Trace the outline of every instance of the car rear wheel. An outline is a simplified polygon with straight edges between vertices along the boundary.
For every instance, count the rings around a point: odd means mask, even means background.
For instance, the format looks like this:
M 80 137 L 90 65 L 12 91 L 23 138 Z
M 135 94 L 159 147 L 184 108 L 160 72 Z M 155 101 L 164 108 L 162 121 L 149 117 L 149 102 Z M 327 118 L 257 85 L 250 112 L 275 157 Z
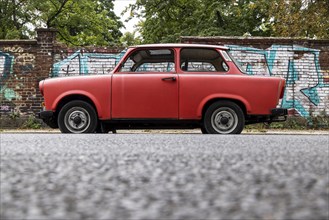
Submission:
M 96 130 L 98 122 L 97 115 L 95 110 L 89 103 L 79 100 L 75 100 L 77 101 L 72 101 L 68 103 L 60 110 L 58 118 L 58 122 L 59 128 L 62 133 L 94 133 Z
M 229 101 L 219 101 L 212 104 L 206 111 L 204 116 L 204 120 L 203 124 L 205 132 L 209 134 L 240 134 L 244 127 L 245 121 L 244 114 L 239 105 L 233 102 Z

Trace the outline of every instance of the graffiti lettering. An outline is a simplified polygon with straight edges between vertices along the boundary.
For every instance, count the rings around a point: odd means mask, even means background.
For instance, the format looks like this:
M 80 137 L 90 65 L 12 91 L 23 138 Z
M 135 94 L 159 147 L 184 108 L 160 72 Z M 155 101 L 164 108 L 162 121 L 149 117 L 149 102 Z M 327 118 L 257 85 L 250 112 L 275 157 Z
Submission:
M 10 111 L 10 106 L 0 106 L 0 111 Z
M 21 47 L 17 46 L 12 46 L 14 47 L 7 47 L 3 48 L 3 51 L 7 52 L 18 53 L 23 53 L 24 51 L 25 50 Z

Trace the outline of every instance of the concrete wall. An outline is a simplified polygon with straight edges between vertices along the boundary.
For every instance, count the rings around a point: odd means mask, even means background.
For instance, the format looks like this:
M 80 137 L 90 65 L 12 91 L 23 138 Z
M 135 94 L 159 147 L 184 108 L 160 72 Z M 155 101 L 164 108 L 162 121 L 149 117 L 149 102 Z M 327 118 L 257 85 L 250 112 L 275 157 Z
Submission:
M 181 41 L 185 43 L 195 43 L 224 45 L 229 47 L 234 58 L 239 61 L 244 70 L 251 75 L 256 75 L 277 76 L 285 78 L 287 82 L 284 98 L 280 106 L 291 109 L 291 113 L 305 117 L 317 115 L 329 115 L 329 40 L 311 40 L 282 38 L 236 37 L 182 37 Z

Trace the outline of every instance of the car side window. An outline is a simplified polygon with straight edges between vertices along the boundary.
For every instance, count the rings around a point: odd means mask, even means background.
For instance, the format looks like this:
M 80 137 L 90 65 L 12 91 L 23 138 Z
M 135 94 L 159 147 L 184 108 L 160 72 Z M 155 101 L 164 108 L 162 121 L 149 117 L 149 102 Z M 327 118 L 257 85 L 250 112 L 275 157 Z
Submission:
M 180 66 L 182 71 L 189 72 L 224 72 L 228 71 L 228 67 L 223 58 L 222 57 L 219 52 L 214 49 L 204 48 L 185 48 L 181 50 L 180 59 Z
M 143 50 L 138 50 L 131 54 L 127 60 L 125 61 L 120 70 L 120 72 L 139 72 L 137 73 L 146 72 L 175 72 L 174 57 L 174 53 L 172 50 L 168 49 L 141 49 Z

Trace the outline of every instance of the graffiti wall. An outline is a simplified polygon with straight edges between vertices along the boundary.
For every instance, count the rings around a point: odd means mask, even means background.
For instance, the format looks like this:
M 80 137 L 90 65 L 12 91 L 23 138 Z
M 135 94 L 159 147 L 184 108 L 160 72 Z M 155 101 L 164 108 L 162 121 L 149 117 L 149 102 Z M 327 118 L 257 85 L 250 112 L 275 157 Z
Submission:
M 294 109 L 294 113 L 304 117 L 308 117 L 312 115 L 325 114 L 329 115 L 329 71 L 321 68 L 320 61 L 320 56 L 322 55 L 318 49 L 307 48 L 302 46 L 296 45 L 286 46 L 288 45 L 273 45 L 269 48 L 265 49 L 259 49 L 252 47 L 248 47 L 232 45 L 226 45 L 231 49 L 231 53 L 238 61 L 246 72 L 247 74 L 254 75 L 258 75 L 277 76 L 285 78 L 287 84 L 284 96 L 281 105 L 283 108 Z
M 0 51 L 0 95 L 4 100 L 11 101 L 14 96 L 15 96 L 15 92 L 13 90 L 6 87 L 6 81 L 13 73 L 14 56 L 11 55 L 7 53 Z M 11 106 L 4 102 L 6 101 L 1 101 L 0 106 L 0 112 L 7 112 L 11 110 Z
M 52 69 L 51 74 L 52 77 L 64 76 L 81 75 L 90 75 L 107 74 L 111 72 L 124 54 L 125 50 L 119 53 L 103 53 L 87 52 L 84 50 L 79 50 L 71 54 L 57 54 L 55 58 L 55 62 Z
M 38 89 L 38 84 L 39 80 L 49 77 L 49 72 L 53 63 L 52 55 L 54 47 L 54 38 L 55 34 L 54 30 L 44 29 L 37 29 L 37 39 L 29 40 L 0 40 L 0 114 L 1 120 L 0 126 L 3 126 L 4 121 L 8 118 L 18 118 L 21 116 L 26 116 L 33 115 L 42 109 L 41 103 L 43 99 Z
M 41 110 L 43 98 L 38 89 L 38 84 L 40 80 L 50 77 L 57 77 L 77 75 L 108 74 L 112 71 L 125 52 L 122 48 L 91 47 L 87 48 L 72 48 L 56 42 L 56 30 L 48 29 L 38 29 L 36 40 L 0 40 L 0 116 L 33 115 Z M 227 45 L 231 50 L 232 55 L 238 60 L 247 74 L 254 75 L 279 76 L 286 79 L 287 85 L 284 96 L 280 106 L 290 109 L 290 112 L 305 117 L 324 114 L 329 115 L 329 40 L 271 38 L 217 37 L 182 37 L 181 42 L 186 43 L 195 43 Z
M 253 75 L 276 76 L 282 77 L 286 79 L 287 84 L 283 100 L 280 104 L 281 107 L 290 109 L 291 114 L 307 117 L 314 115 L 324 114 L 329 115 L 329 71 L 321 69 L 320 60 L 321 55 L 320 50 L 305 47 L 297 45 L 273 45 L 266 49 L 258 49 L 253 47 L 249 47 L 234 45 L 225 45 L 230 48 L 232 56 L 238 61 L 247 74 Z M 112 71 L 126 51 L 116 54 L 92 53 L 79 50 L 65 56 L 62 55 L 57 58 L 58 62 L 54 62 L 51 77 L 78 75 L 99 74 L 107 74 Z
M 34 115 L 42 110 L 42 106 L 43 98 L 38 88 L 39 81 L 49 77 L 92 74 L 105 74 L 112 70 L 122 55 L 118 54 L 123 48 L 108 48 L 104 47 L 100 48 L 95 47 L 82 49 L 83 48 L 71 48 L 63 44 L 56 42 L 56 30 L 52 29 L 37 29 L 37 38 L 34 40 L 0 40 L 0 127 L 4 126 L 3 122 L 13 118 L 19 118 L 23 120 L 30 115 Z
M 248 74 L 253 75 L 276 76 L 285 78 L 287 83 L 283 99 L 279 106 L 288 108 L 291 115 L 299 115 L 305 117 L 320 115 L 329 115 L 329 39 L 325 40 L 301 39 L 288 38 L 256 37 L 207 37 L 181 36 L 181 43 L 211 44 L 216 45 L 224 45 L 230 48 L 232 56 L 241 64 L 243 70 Z

